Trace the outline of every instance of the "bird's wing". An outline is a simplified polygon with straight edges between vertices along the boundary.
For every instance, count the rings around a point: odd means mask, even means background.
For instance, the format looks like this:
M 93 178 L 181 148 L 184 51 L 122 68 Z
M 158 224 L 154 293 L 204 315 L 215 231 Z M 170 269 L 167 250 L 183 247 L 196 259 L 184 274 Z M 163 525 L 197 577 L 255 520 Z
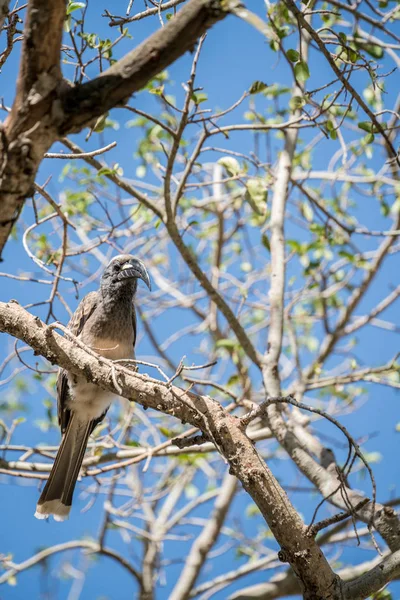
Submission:
M 67 327 L 75 336 L 79 336 L 85 324 L 89 319 L 93 313 L 98 303 L 98 292 L 89 292 L 82 300 L 68 323 Z M 69 412 L 66 408 L 66 401 L 68 396 L 69 390 L 67 374 L 67 370 L 60 369 L 58 373 L 57 382 L 57 392 L 58 418 L 62 433 L 64 433 L 68 423 L 69 417 Z

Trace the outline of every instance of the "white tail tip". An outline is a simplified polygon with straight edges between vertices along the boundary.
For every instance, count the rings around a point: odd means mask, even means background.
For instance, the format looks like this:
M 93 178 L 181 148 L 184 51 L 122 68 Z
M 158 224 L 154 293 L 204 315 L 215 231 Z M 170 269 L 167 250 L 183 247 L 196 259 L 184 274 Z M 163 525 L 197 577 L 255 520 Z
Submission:
M 55 521 L 60 522 L 64 521 L 68 519 L 71 507 L 65 505 L 58 499 L 45 502 L 41 505 L 37 505 L 37 509 L 34 516 L 40 520 L 46 519 L 51 515 L 53 515 Z

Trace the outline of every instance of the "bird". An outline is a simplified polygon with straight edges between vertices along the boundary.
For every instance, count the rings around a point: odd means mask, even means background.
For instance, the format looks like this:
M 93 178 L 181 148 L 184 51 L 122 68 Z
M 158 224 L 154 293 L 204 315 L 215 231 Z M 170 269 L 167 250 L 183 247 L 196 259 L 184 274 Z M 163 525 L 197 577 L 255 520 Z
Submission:
M 88 381 L 83 373 L 76 375 L 64 369 L 59 369 L 57 380 L 57 394 L 58 420 L 62 435 L 61 443 L 48 479 L 38 501 L 35 514 L 36 518 L 45 519 L 52 515 L 56 521 L 64 521 L 69 517 L 75 485 L 79 474 L 89 438 L 95 428 L 104 418 L 116 395 Z M 142 261 L 129 254 L 122 254 L 112 258 L 102 274 L 99 289 L 89 293 L 83 298 L 70 320 L 67 327 L 79 340 L 101 356 L 114 360 L 135 359 L 136 321 L 134 302 L 139 278 L 151 289 L 150 277 Z

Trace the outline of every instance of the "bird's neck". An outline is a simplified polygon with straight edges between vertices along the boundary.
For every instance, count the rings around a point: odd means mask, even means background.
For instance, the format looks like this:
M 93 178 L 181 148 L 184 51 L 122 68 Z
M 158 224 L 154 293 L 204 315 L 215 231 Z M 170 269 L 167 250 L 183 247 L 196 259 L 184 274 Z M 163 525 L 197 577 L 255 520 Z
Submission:
M 97 340 L 119 340 L 121 336 L 125 338 L 133 333 L 132 326 L 134 309 L 133 304 L 134 291 L 136 290 L 136 286 L 128 285 L 109 291 L 107 288 L 101 287 L 99 292 L 100 300 L 100 304 L 97 308 L 91 323 L 91 333 Z M 135 282 L 129 282 L 130 285 Z
M 125 316 L 128 318 L 132 314 L 133 300 L 136 290 L 137 284 L 136 279 L 127 283 L 123 286 L 117 287 L 111 290 L 108 288 L 101 288 L 100 291 L 101 300 L 104 313 L 108 315 L 113 314 L 117 311 L 121 317 Z

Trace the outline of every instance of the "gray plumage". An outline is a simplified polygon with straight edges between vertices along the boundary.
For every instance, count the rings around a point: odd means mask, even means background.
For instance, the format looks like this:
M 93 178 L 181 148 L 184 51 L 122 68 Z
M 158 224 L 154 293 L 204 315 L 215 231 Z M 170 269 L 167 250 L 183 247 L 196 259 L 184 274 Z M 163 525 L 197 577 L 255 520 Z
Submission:
M 42 519 L 52 514 L 57 521 L 68 518 L 75 486 L 84 456 L 89 437 L 98 423 L 104 418 L 115 396 L 111 393 L 87 381 L 83 375 L 76 376 L 60 368 L 57 381 L 58 418 L 63 438 L 51 472 L 38 502 L 35 517 Z M 129 255 L 119 255 L 110 262 L 103 274 L 99 290 L 84 297 L 71 319 L 68 326 L 72 333 L 98 354 L 113 360 L 135 358 L 134 349 L 136 338 L 136 319 L 133 301 L 137 287 L 137 279 L 141 278 L 150 289 L 150 281 L 147 271 L 142 262 Z

